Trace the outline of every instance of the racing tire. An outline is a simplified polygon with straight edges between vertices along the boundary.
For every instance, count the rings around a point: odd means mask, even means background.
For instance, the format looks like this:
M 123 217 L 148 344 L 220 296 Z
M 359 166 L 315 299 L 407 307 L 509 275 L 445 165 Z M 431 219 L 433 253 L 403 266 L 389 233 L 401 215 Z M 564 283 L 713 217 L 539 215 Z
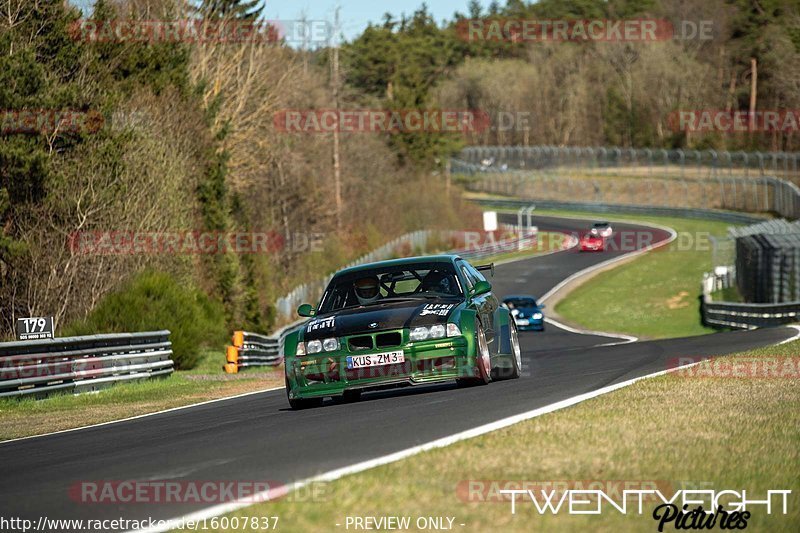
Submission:
M 476 385 L 487 385 L 491 380 L 491 356 L 488 345 L 482 326 L 478 322 L 476 337 L 478 353 L 476 360 L 479 376 L 471 378 L 460 378 L 456 380 L 459 387 L 464 387 Z
M 289 398 L 289 389 L 288 378 L 286 381 L 286 390 L 288 402 L 292 410 L 300 410 L 312 408 L 319 407 L 323 404 L 323 398 L 309 398 L 305 399 L 299 398 L 294 398 L 296 399 Z
M 513 321 L 509 323 L 511 352 L 513 356 L 512 367 L 500 367 L 492 369 L 492 379 L 496 381 L 515 379 L 519 378 L 521 374 L 521 368 L 522 364 L 521 357 L 521 351 L 517 328 Z

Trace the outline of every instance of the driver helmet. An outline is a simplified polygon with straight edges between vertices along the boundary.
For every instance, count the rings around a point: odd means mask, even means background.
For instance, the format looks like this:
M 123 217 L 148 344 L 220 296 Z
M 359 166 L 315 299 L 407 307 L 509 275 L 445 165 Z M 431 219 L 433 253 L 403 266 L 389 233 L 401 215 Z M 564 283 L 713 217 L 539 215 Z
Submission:
M 450 277 L 446 274 L 438 271 L 430 271 L 425 277 L 422 284 L 422 291 L 425 292 L 429 291 L 447 294 L 453 294 Z
M 380 297 L 379 282 L 376 276 L 369 276 L 355 280 L 354 287 L 356 296 L 360 304 L 364 305 L 376 302 Z

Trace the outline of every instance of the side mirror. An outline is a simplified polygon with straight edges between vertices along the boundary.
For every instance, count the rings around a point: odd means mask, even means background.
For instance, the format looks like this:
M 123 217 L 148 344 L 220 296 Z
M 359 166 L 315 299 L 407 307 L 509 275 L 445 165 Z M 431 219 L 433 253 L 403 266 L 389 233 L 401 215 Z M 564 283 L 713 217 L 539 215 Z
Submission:
M 491 292 L 492 288 L 491 284 L 486 281 L 478 281 L 475 285 L 472 290 L 472 295 L 473 297 L 482 295 Z
M 309 304 L 303 304 L 298 307 L 297 312 L 299 316 L 304 317 L 314 317 L 316 314 L 316 310 Z

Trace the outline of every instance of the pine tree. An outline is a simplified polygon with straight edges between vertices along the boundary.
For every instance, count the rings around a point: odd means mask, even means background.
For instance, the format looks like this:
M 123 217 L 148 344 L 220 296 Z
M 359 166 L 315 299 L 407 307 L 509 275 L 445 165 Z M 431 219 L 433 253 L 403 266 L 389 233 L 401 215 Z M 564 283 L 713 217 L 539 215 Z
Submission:
M 257 19 L 262 13 L 265 6 L 262 0 L 200 0 L 197 9 L 204 17 L 213 19 L 222 18 L 232 18 L 250 21 Z

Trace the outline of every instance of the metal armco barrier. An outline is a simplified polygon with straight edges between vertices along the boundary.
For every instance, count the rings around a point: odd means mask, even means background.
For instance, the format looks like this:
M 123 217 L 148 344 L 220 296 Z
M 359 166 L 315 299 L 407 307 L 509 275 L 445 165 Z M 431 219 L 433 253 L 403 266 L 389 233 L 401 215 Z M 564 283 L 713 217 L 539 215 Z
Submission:
M 736 270 L 732 267 L 727 267 L 721 275 L 716 273 L 706 273 L 703 277 L 700 310 L 703 325 L 716 328 L 755 329 L 761 327 L 772 327 L 797 322 L 800 315 L 800 301 L 789 302 L 777 304 L 749 303 L 718 301 L 713 300 L 712 292 L 734 286 L 736 276 L 732 275 Z
M 741 329 L 755 329 L 761 327 L 773 327 L 797 322 L 800 314 L 800 302 L 796 302 L 784 304 L 755 304 L 724 302 L 714 302 L 710 300 L 708 295 L 703 295 L 701 306 L 701 312 L 703 324 L 710 327 Z
M 233 333 L 232 346 L 227 346 L 226 357 L 226 363 L 223 367 L 226 373 L 238 373 L 239 369 L 258 366 L 277 366 L 283 362 L 282 349 L 282 339 L 283 335 L 269 336 L 243 331 L 237 331 Z
M 707 301 L 705 295 L 701 308 L 703 322 L 706 326 L 739 329 L 755 329 L 761 327 L 771 327 L 798 322 L 798 316 L 800 316 L 800 302 L 796 302 L 784 304 L 753 304 Z
M 43 397 L 54 392 L 68 391 L 77 393 L 101 390 L 115 383 L 169 375 L 174 371 L 169 330 L 150 332 L 112 334 L 59 338 L 43 340 L 0 343 L 0 397 L 27 396 Z
M 521 198 L 538 203 L 545 201 L 568 202 L 576 198 L 593 203 L 683 208 L 720 209 L 758 213 L 772 212 L 791 219 L 800 219 L 800 188 L 795 182 L 800 181 L 797 164 L 800 153 L 760 153 L 642 149 L 549 147 L 508 147 L 484 146 L 467 148 L 450 162 L 451 173 L 461 176 L 467 189 L 471 191 Z
M 770 175 L 792 180 L 800 179 L 800 152 L 758 152 L 676 149 L 601 147 L 575 147 L 540 145 L 536 146 L 473 146 L 465 148 L 453 162 L 453 171 L 476 169 L 480 171 L 503 171 L 507 169 L 546 169 L 558 171 L 565 169 L 583 169 L 594 173 L 607 174 L 623 172 L 630 175 L 653 175 L 658 174 L 674 177 L 696 177 L 741 176 L 748 178 Z

